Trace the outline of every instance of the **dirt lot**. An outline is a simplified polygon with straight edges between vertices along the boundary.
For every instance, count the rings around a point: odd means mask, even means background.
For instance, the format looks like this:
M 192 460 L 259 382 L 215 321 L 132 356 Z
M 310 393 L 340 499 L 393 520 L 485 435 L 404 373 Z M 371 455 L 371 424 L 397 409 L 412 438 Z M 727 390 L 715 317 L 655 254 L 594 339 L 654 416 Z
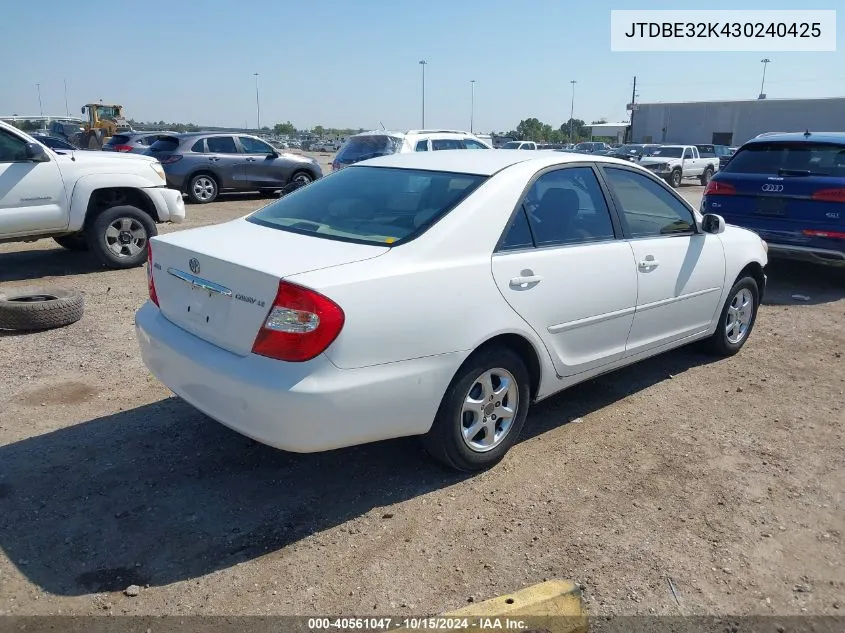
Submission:
M 132 315 L 147 297 L 144 269 L 119 272 L 97 269 L 86 254 L 69 253 L 48 241 L 0 246 L 0 282 L 7 286 L 60 285 L 85 291 L 85 318 L 73 326 L 45 333 L 0 336 L 0 614 L 418 614 L 456 607 L 556 576 L 580 581 L 593 614 L 841 614 L 845 608 L 843 391 L 845 387 L 845 276 L 842 272 L 792 264 L 771 264 L 769 293 L 749 343 L 736 358 L 716 361 L 685 348 L 596 380 L 542 403 L 531 412 L 525 436 L 498 468 L 471 478 L 445 472 L 426 458 L 413 438 L 321 454 L 295 456 L 264 447 L 222 428 L 168 393 L 145 369 L 136 350 Z M 185 228 L 239 217 L 264 203 L 258 197 L 236 196 L 208 206 L 189 206 Z M 686 186 L 682 192 L 696 203 L 702 188 Z M 131 583 L 143 587 L 136 598 L 121 593 Z

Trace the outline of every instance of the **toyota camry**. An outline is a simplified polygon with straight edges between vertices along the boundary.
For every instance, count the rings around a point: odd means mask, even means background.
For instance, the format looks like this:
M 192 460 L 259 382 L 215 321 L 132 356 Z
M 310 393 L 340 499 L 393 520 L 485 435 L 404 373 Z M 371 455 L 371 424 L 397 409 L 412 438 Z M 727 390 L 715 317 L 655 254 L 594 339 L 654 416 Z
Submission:
M 718 214 L 701 215 L 661 180 L 627 160 L 557 152 L 472 152 L 448 151 L 390 155 L 355 164 L 294 192 L 241 219 L 151 238 L 148 266 L 149 301 L 136 314 L 137 335 L 144 363 L 169 389 L 208 416 L 255 440 L 289 451 L 313 452 L 402 436 L 419 435 L 430 454 L 454 468 L 471 471 L 495 465 L 517 441 L 530 405 L 590 378 L 694 341 L 723 356 L 737 353 L 750 336 L 765 287 L 766 244 L 754 232 L 727 225 Z

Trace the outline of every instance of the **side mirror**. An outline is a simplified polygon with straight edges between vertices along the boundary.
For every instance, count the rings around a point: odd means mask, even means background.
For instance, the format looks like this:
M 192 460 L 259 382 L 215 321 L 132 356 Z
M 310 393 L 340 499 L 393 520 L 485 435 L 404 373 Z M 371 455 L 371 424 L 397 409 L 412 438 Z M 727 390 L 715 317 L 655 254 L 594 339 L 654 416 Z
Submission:
M 705 233 L 718 234 L 725 232 L 725 221 L 722 216 L 715 214 L 704 214 L 701 225 L 702 229 Z
M 50 160 L 49 156 L 42 145 L 38 143 L 26 143 L 26 157 L 28 161 L 38 163 L 45 162 L 49 162 Z

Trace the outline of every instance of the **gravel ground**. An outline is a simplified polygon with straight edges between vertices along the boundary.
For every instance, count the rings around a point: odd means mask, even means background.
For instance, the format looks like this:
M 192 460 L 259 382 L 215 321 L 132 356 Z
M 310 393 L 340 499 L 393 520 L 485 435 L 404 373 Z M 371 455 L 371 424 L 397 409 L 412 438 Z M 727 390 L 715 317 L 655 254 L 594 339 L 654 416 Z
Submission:
M 6 287 L 36 284 L 75 287 L 85 292 L 86 312 L 81 322 L 52 332 L 0 336 L 0 614 L 414 614 L 438 612 L 556 577 L 580 581 L 592 614 L 838 614 L 845 608 L 843 557 L 845 458 L 843 431 L 845 273 L 778 261 L 769 266 L 770 290 L 749 343 L 737 357 L 716 361 L 685 348 L 583 384 L 532 409 L 523 439 L 498 468 L 471 478 L 446 472 L 426 458 L 413 438 L 312 455 L 288 454 L 264 447 L 225 429 L 174 397 L 147 372 L 136 350 L 132 315 L 146 299 L 145 270 L 111 271 L 96 268 L 86 254 L 70 253 L 45 240 L 34 243 L 0 245 L 0 282 Z M 174 230 L 237 218 L 266 202 L 243 194 L 207 206 L 188 206 L 189 221 Z M 701 187 L 684 186 L 681 192 L 697 205 Z

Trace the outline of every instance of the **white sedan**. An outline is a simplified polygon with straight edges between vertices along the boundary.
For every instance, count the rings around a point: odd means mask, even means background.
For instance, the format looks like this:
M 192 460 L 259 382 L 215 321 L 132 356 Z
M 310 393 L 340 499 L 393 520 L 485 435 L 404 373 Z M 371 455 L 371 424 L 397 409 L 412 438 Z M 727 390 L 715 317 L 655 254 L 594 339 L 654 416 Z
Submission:
M 402 436 L 421 435 L 430 454 L 456 469 L 477 470 L 494 465 L 518 439 L 530 404 L 597 375 L 698 340 L 722 356 L 736 353 L 750 336 L 766 282 L 767 248 L 755 233 L 729 225 L 718 215 L 701 215 L 658 178 L 626 160 L 557 152 L 439 152 L 396 154 L 362 162 L 306 186 L 241 219 L 152 238 L 148 270 L 150 300 L 136 314 L 137 335 L 145 364 L 172 391 L 212 418 L 253 439 L 292 452 L 313 452 Z

